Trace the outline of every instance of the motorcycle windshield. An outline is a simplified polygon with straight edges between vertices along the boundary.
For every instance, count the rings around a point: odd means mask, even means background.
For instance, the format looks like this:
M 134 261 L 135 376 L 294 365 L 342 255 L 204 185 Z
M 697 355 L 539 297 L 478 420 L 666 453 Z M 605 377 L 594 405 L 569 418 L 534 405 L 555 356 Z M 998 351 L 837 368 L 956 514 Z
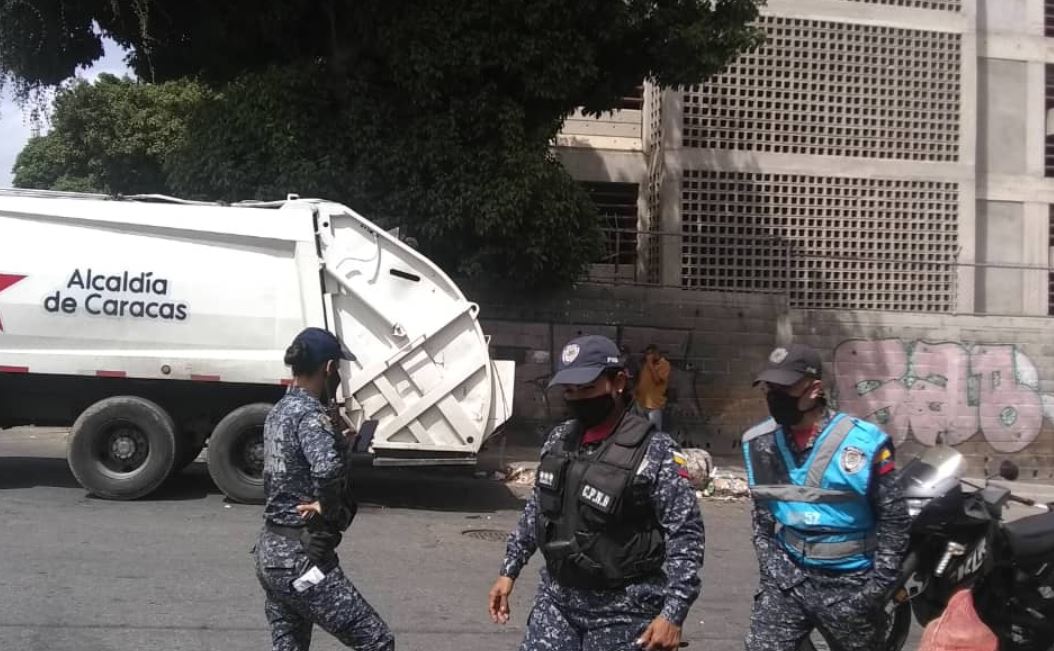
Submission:
M 898 481 L 906 497 L 927 498 L 939 497 L 946 492 L 950 483 L 958 484 L 965 462 L 963 455 L 951 447 L 943 446 L 936 446 L 927 449 L 924 453 L 908 462 L 898 476 Z

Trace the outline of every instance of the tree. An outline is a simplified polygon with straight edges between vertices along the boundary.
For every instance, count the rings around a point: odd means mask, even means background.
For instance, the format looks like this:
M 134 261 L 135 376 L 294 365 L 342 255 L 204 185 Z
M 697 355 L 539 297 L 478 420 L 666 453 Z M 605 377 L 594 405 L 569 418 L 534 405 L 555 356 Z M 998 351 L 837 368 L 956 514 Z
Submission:
M 263 3 L 247 0 L 86 0 L 71 11 L 68 0 L 0 0 L 0 72 L 25 87 L 52 83 L 98 57 L 98 37 L 92 25 L 131 50 L 129 62 L 142 79 L 160 82 L 191 76 L 218 91 L 195 108 L 185 147 L 164 160 L 165 184 L 177 192 L 215 198 L 320 193 L 404 221 L 445 268 L 531 286 L 566 283 L 597 255 L 599 238 L 590 202 L 555 162 L 548 147 L 565 116 L 580 105 L 593 114 L 612 109 L 645 78 L 666 86 L 695 83 L 714 73 L 739 52 L 757 43 L 757 0 L 408 0 L 398 3 L 373 0 Z
M 664 86 L 697 83 L 721 69 L 736 54 L 759 43 L 760 33 L 753 25 L 761 0 L 403 0 L 321 0 L 314 2 L 263 3 L 245 0 L 0 0 L 0 71 L 29 84 L 55 84 L 102 56 L 101 37 L 105 34 L 132 51 L 129 61 L 140 79 L 159 82 L 193 75 L 209 82 L 228 82 L 243 74 L 278 66 L 322 62 L 334 79 L 356 78 L 393 90 L 419 105 L 445 106 L 449 99 L 489 83 L 500 93 L 523 104 L 532 124 L 546 124 L 583 105 L 590 112 L 609 110 L 646 77 Z
M 488 102 L 487 97 L 466 97 L 452 110 L 414 117 L 392 107 L 383 95 L 369 95 L 348 87 L 344 92 L 359 99 L 345 106 L 320 68 L 278 69 L 242 77 L 201 104 L 189 123 L 186 141 L 168 161 L 169 185 L 182 197 L 231 199 L 283 197 L 290 192 L 339 200 L 387 226 L 406 226 L 419 240 L 425 253 L 447 269 L 469 277 L 497 277 L 520 287 L 568 284 L 600 251 L 596 215 L 593 206 L 550 153 L 548 143 L 526 134 L 514 103 L 498 124 L 481 123 L 471 132 L 453 116 L 475 102 Z
M 14 168 L 14 184 L 20 187 L 132 194 L 169 191 L 164 167 L 167 157 L 181 146 L 185 137 L 187 116 L 203 99 L 207 91 L 197 83 L 184 81 L 159 84 L 143 84 L 109 75 L 101 75 L 95 84 L 79 80 L 56 94 L 51 130 L 47 135 L 33 138 L 18 156 Z

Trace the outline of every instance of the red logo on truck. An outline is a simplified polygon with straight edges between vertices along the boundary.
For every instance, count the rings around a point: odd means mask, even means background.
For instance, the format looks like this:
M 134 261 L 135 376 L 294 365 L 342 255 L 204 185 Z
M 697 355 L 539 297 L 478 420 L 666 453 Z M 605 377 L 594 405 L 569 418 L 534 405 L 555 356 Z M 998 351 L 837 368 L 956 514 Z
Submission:
M 23 275 L 7 274 L 0 273 L 0 292 L 2 292 L 27 277 Z M 0 332 L 3 332 L 3 323 L 1 318 L 0 321 Z

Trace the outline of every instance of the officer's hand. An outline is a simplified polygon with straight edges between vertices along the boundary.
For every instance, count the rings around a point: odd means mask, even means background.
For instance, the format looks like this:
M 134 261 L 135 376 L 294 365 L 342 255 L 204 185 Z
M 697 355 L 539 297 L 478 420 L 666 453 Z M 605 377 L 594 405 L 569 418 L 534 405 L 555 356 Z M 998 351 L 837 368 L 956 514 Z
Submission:
M 514 581 L 511 577 L 503 576 L 499 577 L 490 591 L 488 597 L 490 614 L 494 623 L 504 624 L 508 622 L 510 614 L 509 602 L 508 598 L 512 591 L 514 585 Z
M 681 628 L 660 615 L 652 622 L 637 641 L 638 646 L 647 651 L 675 651 L 679 648 L 681 641 Z
M 342 535 L 338 533 L 325 531 L 314 531 L 304 528 L 301 533 L 300 540 L 303 549 L 305 553 L 312 562 L 316 564 L 321 564 L 329 560 L 334 550 L 340 543 L 342 539 Z
M 315 501 L 310 503 L 300 504 L 295 507 L 298 514 L 302 519 L 308 519 L 316 515 L 321 515 L 322 511 L 321 506 L 319 501 Z

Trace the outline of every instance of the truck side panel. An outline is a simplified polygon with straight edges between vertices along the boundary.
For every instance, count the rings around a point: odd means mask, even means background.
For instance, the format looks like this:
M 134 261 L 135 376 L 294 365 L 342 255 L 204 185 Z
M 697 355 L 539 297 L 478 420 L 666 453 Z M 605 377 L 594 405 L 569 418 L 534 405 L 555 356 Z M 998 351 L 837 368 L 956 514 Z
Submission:
M 279 211 L 149 205 L 124 202 L 29 200 L 23 212 L 10 210 L 14 198 L 0 203 L 0 272 L 10 280 L 0 297 L 0 366 L 47 374 L 185 380 L 211 379 L 226 382 L 278 385 L 289 373 L 282 363 L 283 348 L 304 325 L 321 325 L 323 305 L 310 211 L 283 211 L 286 221 L 305 223 L 300 240 L 271 228 L 276 237 L 248 237 L 239 233 L 246 218 L 270 218 Z M 213 217 L 214 231 L 203 230 L 208 217 Z M 184 229 L 180 221 L 194 222 Z

